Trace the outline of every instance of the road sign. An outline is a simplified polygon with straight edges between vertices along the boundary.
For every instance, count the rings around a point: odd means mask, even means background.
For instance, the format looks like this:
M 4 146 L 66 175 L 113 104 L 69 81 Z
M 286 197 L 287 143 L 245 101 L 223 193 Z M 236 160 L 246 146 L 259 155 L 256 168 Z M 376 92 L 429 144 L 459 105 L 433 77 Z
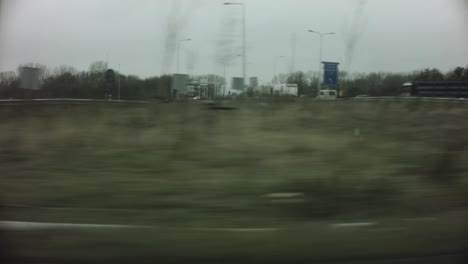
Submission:
M 333 62 L 322 62 L 324 68 L 323 85 L 333 86 L 334 85 L 338 85 L 339 78 L 338 75 L 339 72 L 338 67 L 339 63 Z

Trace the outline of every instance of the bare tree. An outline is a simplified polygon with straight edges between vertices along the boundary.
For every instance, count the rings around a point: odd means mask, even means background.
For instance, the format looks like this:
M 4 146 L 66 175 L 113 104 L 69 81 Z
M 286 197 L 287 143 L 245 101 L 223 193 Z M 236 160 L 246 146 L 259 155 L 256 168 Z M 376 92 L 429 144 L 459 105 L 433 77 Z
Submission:
M 0 75 L 0 84 L 4 84 L 7 85 L 11 83 L 12 82 L 17 79 L 17 74 L 15 72 L 11 71 L 7 72 L 1 72 Z
M 106 62 L 102 61 L 96 61 L 92 63 L 91 63 L 89 67 L 89 72 L 92 73 L 103 73 L 107 70 L 108 66 Z
M 54 68 L 53 75 L 58 76 L 65 74 L 67 74 L 76 75 L 78 72 L 79 71 L 75 68 L 71 66 L 65 65 L 61 65 L 59 66 Z

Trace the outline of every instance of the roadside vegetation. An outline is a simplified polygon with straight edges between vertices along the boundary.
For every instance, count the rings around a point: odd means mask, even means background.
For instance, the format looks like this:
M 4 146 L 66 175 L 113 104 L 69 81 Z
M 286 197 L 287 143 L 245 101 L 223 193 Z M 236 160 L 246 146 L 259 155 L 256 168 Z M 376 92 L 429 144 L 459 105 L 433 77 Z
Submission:
M 276 258 L 268 252 L 277 252 L 283 258 L 314 260 L 329 256 L 388 256 L 399 252 L 403 254 L 444 253 L 461 250 L 466 240 L 465 224 L 468 201 L 468 125 L 465 121 L 468 109 L 464 104 L 402 101 L 369 102 L 353 101 L 322 102 L 303 99 L 292 102 L 265 99 L 261 101 L 233 101 L 224 103 L 236 109 L 231 111 L 215 111 L 200 103 L 181 103 L 134 106 L 84 105 L 67 106 L 37 105 L 4 106 L 0 110 L 0 164 L 2 175 L 0 200 L 2 220 L 51 222 L 139 225 L 155 227 L 150 230 L 102 231 L 49 231 L 9 232 L 8 236 L 18 248 L 19 255 L 48 260 L 74 254 L 82 261 L 115 254 L 123 256 L 151 256 L 158 261 L 174 255 L 183 263 L 183 256 L 204 260 L 230 262 Z M 205 231 L 212 228 L 276 228 L 280 231 L 234 233 L 222 231 Z M 376 221 L 378 225 L 349 230 L 332 227 L 336 223 Z M 83 251 L 94 241 L 98 246 L 84 255 Z
M 467 125 L 463 122 L 468 110 L 462 105 L 438 103 L 372 102 L 313 102 L 304 100 L 297 103 L 265 101 L 261 103 L 238 102 L 236 111 L 212 111 L 200 104 L 169 104 L 138 108 L 94 106 L 29 106 L 21 110 L 10 107 L 2 108 L 0 163 L 3 171 L 1 203 L 6 206 L 26 207 L 142 210 L 138 213 L 118 213 L 119 217 L 112 217 L 112 222 L 158 223 L 158 219 L 165 218 L 177 221 L 216 220 L 225 218 L 230 223 L 241 219 L 252 224 L 252 219 L 301 220 L 348 217 L 367 217 L 391 215 L 424 215 L 463 207 L 468 204 L 467 187 L 468 142 Z M 274 193 L 292 194 L 290 198 L 275 198 Z M 29 220 L 35 220 L 35 214 L 27 214 Z M 88 213 L 79 213 L 77 217 L 88 217 Z M 48 220 L 47 216 L 39 214 L 42 220 Z

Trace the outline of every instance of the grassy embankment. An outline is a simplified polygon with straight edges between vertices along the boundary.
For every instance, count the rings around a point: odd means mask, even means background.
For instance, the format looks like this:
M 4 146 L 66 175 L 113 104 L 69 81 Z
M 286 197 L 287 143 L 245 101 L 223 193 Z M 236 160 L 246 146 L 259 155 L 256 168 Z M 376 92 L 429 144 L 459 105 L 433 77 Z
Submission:
M 156 229 L 141 231 L 38 231 L 14 234 L 12 239 L 30 250 L 32 242 L 45 241 L 43 249 L 20 254 L 35 256 L 57 254 L 47 250 L 62 248 L 61 254 L 71 248 L 84 250 L 87 244 L 97 241 L 96 255 L 117 251 L 124 255 L 145 254 L 159 257 L 179 255 L 216 259 L 222 256 L 237 258 L 303 257 L 311 259 L 329 256 L 367 256 L 460 250 L 465 240 L 464 225 L 467 219 L 464 211 L 468 201 L 468 139 L 467 106 L 451 104 L 388 102 L 303 102 L 295 103 L 239 103 L 236 111 L 210 111 L 197 104 L 171 104 L 137 108 L 94 106 L 60 107 L 56 106 L 5 107 L 0 110 L 2 121 L 0 125 L 0 164 L 2 171 L 0 202 L 3 206 L 2 220 L 151 225 Z M 284 230 L 261 233 L 206 232 L 197 229 L 211 228 L 280 227 Z M 347 230 L 330 227 L 329 223 L 369 220 L 380 222 L 377 226 Z M 413 222 L 401 219 L 433 216 L 439 221 Z M 295 198 L 271 198 L 271 193 L 299 193 Z

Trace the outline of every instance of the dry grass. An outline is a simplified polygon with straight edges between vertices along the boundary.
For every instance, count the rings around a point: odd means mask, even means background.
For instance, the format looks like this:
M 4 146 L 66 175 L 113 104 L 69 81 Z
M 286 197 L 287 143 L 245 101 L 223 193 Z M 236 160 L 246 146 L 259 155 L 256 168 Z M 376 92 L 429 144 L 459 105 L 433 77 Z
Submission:
M 466 117 L 467 107 L 430 103 L 408 104 L 400 102 L 304 102 L 287 102 L 239 103 L 237 111 L 211 111 L 198 104 L 172 104 L 138 108 L 112 108 L 88 106 L 63 107 L 37 106 L 19 109 L 3 108 L 0 113 L 4 120 L 0 126 L 0 165 L 2 169 L 1 204 L 31 207 L 50 207 L 71 208 L 64 211 L 40 209 L 9 209 L 5 211 L 8 218 L 18 220 L 84 220 L 88 221 L 161 224 L 214 223 L 221 225 L 252 223 L 285 223 L 312 219 L 349 218 L 402 215 L 426 215 L 463 208 L 467 203 L 468 139 Z M 305 194 L 303 202 L 290 204 L 274 203 L 262 197 L 267 193 L 299 192 Z M 122 209 L 117 213 L 86 211 L 88 209 Z M 357 128 L 361 136 L 354 135 Z

